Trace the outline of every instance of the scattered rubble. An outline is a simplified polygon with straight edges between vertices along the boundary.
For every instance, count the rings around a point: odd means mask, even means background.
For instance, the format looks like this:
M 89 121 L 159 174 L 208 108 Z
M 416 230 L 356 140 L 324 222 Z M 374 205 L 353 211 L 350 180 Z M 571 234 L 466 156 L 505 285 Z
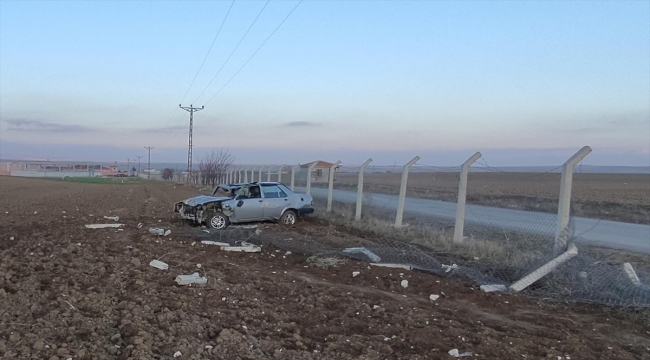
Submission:
M 440 296 L 440 295 L 431 294 L 429 297 L 430 300 L 432 301 L 436 301 Z
M 88 224 L 84 226 L 87 228 L 92 229 L 111 228 L 118 228 L 125 225 L 123 224 L 120 223 L 116 224 Z
M 200 242 L 202 243 L 200 244 L 207 245 L 214 245 L 223 247 L 230 246 L 230 244 L 229 243 L 213 241 L 205 240 L 204 240 Z
M 109 220 L 115 221 L 115 222 L 119 221 L 119 216 L 105 216 L 102 218 Z
M 162 228 L 157 228 L 151 227 L 149 230 L 149 232 L 155 235 L 164 236 L 168 236 L 170 233 L 171 235 L 171 230 L 166 230 Z
M 158 260 L 152 260 L 149 265 L 156 268 L 163 270 L 168 270 L 169 266 L 165 263 Z
M 199 284 L 203 284 L 207 283 L 207 279 L 206 277 L 202 277 L 196 272 L 190 275 L 178 275 L 175 280 L 178 284 L 179 285 Z
M 361 273 L 358 271 L 354 271 L 353 273 L 352 271 L 352 276 L 355 277 L 359 275 Z
M 486 292 L 505 291 L 507 290 L 507 287 L 504 285 L 481 285 L 480 288 L 482 291 Z
M 407 288 L 408 286 L 408 280 L 404 279 L 406 280 L 402 280 L 400 284 L 403 288 Z

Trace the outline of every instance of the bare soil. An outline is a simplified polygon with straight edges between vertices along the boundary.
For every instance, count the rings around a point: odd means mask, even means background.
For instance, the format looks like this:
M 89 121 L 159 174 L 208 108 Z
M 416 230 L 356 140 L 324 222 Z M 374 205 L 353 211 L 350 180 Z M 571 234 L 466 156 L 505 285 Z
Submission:
M 179 359 L 447 359 L 449 349 L 472 353 L 471 359 L 650 359 L 650 322 L 641 315 L 611 308 L 538 302 L 519 296 L 482 292 L 471 285 L 421 272 L 372 267 L 361 261 L 349 260 L 343 265 L 326 269 L 310 266 L 305 256 L 264 245 L 262 253 L 231 253 L 201 244 L 196 230 L 175 220 L 171 211 L 173 202 L 197 194 L 195 189 L 163 183 L 112 185 L 68 183 L 56 181 L 0 177 L 0 354 L 3 359 L 170 359 L 179 351 Z M 231 230 L 223 235 L 228 238 L 238 235 L 274 238 L 290 236 L 297 242 L 302 237 L 329 236 L 335 231 L 327 223 L 305 220 L 290 230 L 274 224 L 260 224 L 261 234 L 257 235 L 251 230 Z M 206 286 L 178 286 L 174 281 L 176 275 L 197 272 L 209 278 Z M 112 222 L 102 216 L 119 216 L 124 229 L 85 229 L 84 224 Z M 154 236 L 147 231 L 151 225 L 172 229 L 168 237 Z M 355 241 L 364 234 L 348 234 L 338 229 L 335 234 L 344 241 Z M 170 264 L 170 270 L 159 270 L 148 265 L 155 258 Z M 399 285 L 404 278 L 409 281 L 407 289 Z M 435 302 L 428 299 L 431 294 L 441 295 Z
M 600 219 L 635 223 L 650 224 L 650 174 L 573 174 L 572 206 L 574 215 Z M 561 175 L 557 173 L 546 173 L 472 172 L 468 177 L 467 204 L 473 204 L 553 213 L 557 212 Z M 414 172 L 409 174 L 407 196 L 434 199 L 453 202 L 457 201 L 459 174 L 455 172 Z M 401 173 L 369 173 L 364 175 L 364 191 L 397 194 L 401 180 Z M 337 173 L 336 178 L 336 187 L 342 189 L 357 189 L 358 173 Z

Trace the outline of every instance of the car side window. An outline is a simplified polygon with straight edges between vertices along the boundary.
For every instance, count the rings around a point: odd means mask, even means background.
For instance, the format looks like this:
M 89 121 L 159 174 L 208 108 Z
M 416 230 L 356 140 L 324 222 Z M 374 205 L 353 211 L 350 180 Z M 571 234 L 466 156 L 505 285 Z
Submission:
M 287 195 L 281 188 L 276 185 L 266 185 L 268 186 L 263 186 L 262 189 L 265 198 L 285 198 L 288 196 Z

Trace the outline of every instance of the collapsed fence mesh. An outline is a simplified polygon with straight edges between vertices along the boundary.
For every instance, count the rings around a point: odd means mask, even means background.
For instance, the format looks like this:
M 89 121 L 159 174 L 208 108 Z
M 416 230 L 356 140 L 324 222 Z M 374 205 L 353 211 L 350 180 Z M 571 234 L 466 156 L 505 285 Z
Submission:
M 562 255 L 555 250 L 560 192 L 561 167 L 550 168 L 545 172 L 532 172 L 492 167 L 482 159 L 470 168 L 467 186 L 464 235 L 460 244 L 453 243 L 453 239 L 461 168 L 414 164 L 408 173 L 403 228 L 393 228 L 403 173 L 402 166 L 367 166 L 364 170 L 361 221 L 354 221 L 361 164 L 341 164 L 334 172 L 333 193 L 334 209 L 326 218 L 336 224 L 361 227 L 360 236 L 343 235 L 334 230 L 325 234 L 264 233 L 260 235 L 228 235 L 230 241 L 247 241 L 261 245 L 273 245 L 282 249 L 311 256 L 346 257 L 370 262 L 403 264 L 444 277 L 458 277 L 479 285 L 500 285 L 509 288 L 528 275 L 544 273 L 520 293 L 537 299 L 593 303 L 650 308 L 650 231 L 646 248 L 620 250 L 598 247 L 594 236 L 605 219 L 650 224 L 648 204 L 650 199 L 637 197 L 648 176 L 631 177 L 629 188 L 634 190 L 616 192 L 617 198 L 598 199 L 613 185 L 592 174 L 580 174 L 581 167 L 576 167 L 569 225 L 565 230 L 569 247 L 576 246 L 577 254 Z M 294 170 L 295 191 L 304 192 L 308 182 L 319 212 L 325 208 L 330 176 L 328 167 L 317 167 L 310 170 L 302 167 Z M 288 166 L 279 178 L 289 186 L 292 171 Z M 559 256 L 567 256 L 560 264 L 552 262 Z M 221 235 L 203 233 L 206 239 Z M 625 210 L 634 217 L 625 219 Z

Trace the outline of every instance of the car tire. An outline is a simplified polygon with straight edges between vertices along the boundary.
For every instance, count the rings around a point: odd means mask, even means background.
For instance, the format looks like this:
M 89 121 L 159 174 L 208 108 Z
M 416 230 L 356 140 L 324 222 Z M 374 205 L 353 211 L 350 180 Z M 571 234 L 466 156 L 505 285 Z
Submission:
M 280 224 L 290 226 L 295 225 L 297 221 L 297 213 L 293 210 L 286 210 L 282 215 L 280 218 Z
M 206 221 L 207 226 L 210 228 L 217 230 L 221 230 L 225 229 L 229 226 L 230 222 L 228 216 L 227 216 L 221 212 L 217 212 L 211 215 L 210 215 Z

